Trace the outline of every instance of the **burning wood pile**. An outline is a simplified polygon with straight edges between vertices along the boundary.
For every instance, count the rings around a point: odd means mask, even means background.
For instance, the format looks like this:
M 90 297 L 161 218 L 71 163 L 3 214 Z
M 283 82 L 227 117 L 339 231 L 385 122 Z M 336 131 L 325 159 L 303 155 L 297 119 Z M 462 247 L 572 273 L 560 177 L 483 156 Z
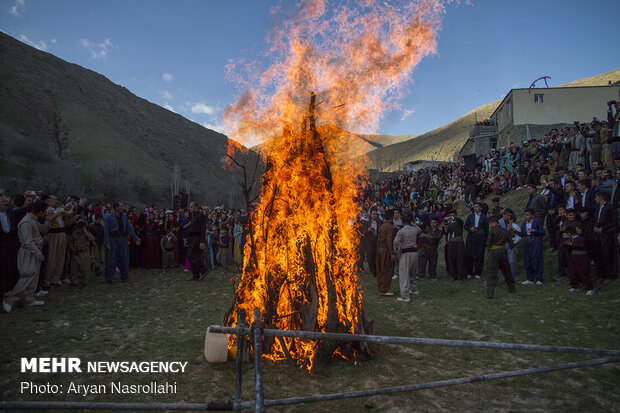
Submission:
M 236 321 L 236 310 L 241 307 L 251 314 L 254 306 L 260 308 L 265 328 L 360 334 L 372 334 L 372 328 L 364 316 L 360 281 L 355 268 L 359 235 L 351 217 L 355 217 L 356 209 L 354 198 L 355 185 L 334 156 L 329 150 L 329 144 L 317 130 L 315 117 L 316 95 L 312 94 L 307 117 L 303 119 L 300 137 L 286 130 L 274 145 L 279 146 L 278 155 L 270 157 L 270 168 L 265 172 L 260 204 L 252 217 L 252 227 L 244 249 L 246 259 L 234 301 L 225 320 L 226 325 L 234 325 Z M 328 360 L 334 356 L 353 358 L 372 355 L 366 343 L 338 343 L 331 341 L 316 341 L 288 338 L 278 341 L 266 337 L 263 351 L 273 360 L 294 360 L 311 371 L 317 360 Z
M 367 0 L 352 8 L 344 5 L 330 11 L 325 0 L 304 0 L 295 15 L 281 23 L 270 33 L 274 63 L 253 83 L 237 75 L 230 77 L 244 88 L 242 97 L 225 111 L 224 124 L 231 138 L 249 146 L 263 141 L 267 168 L 264 174 L 259 204 L 251 213 L 248 236 L 245 241 L 243 267 L 238 279 L 234 300 L 223 321 L 228 327 L 236 324 L 237 310 L 244 309 L 249 316 L 255 307 L 260 308 L 265 328 L 358 334 L 373 334 L 372 327 L 364 315 L 362 290 L 356 267 L 359 234 L 355 224 L 358 208 L 355 200 L 359 176 L 363 175 L 364 159 L 357 150 L 359 146 L 354 135 L 347 132 L 370 133 L 376 129 L 384 111 L 398 108 L 397 100 L 409 82 L 408 76 L 423 56 L 433 52 L 443 6 L 439 0 L 404 2 L 402 6 Z M 291 361 L 311 371 L 322 361 L 340 358 L 357 360 L 361 357 L 371 357 L 372 353 L 365 343 L 318 341 L 290 338 L 281 340 L 265 337 L 264 357 L 277 361 Z M 255 67 L 233 63 L 229 67 L 231 75 L 241 67 Z M 232 157 L 239 146 L 231 145 Z M 318 101 L 312 90 L 319 90 Z

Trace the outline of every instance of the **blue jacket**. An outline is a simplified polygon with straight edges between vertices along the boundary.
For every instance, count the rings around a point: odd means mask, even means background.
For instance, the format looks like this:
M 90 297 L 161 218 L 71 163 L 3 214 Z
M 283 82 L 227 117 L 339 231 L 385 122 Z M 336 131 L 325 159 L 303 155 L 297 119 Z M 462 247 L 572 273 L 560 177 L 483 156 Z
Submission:
M 124 228 L 120 231 L 117 218 L 114 212 L 106 216 L 104 220 L 104 242 L 109 245 L 110 241 L 110 232 L 117 232 L 119 231 L 128 233 L 132 238 L 132 239 L 137 240 L 138 238 L 132 226 L 129 224 L 127 214 L 122 214 L 122 220 Z
M 528 235 L 526 226 L 527 222 L 525 220 L 521 226 L 521 231 L 520 236 L 525 238 L 527 236 L 543 236 L 546 234 L 545 233 L 542 222 L 535 218 L 532 221 L 532 225 L 533 233 L 529 234 Z

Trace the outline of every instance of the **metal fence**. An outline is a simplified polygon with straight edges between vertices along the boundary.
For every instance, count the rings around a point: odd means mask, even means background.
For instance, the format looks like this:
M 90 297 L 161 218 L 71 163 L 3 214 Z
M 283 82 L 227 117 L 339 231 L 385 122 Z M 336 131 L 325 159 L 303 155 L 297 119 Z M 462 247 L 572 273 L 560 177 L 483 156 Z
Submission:
M 231 410 L 238 411 L 252 409 L 256 412 L 263 412 L 266 407 L 339 400 L 428 389 L 542 373 L 619 362 L 620 358 L 620 350 L 559 346 L 549 346 L 494 342 L 401 337 L 370 335 L 361 335 L 268 329 L 264 329 L 260 317 L 260 309 L 254 308 L 254 322 L 250 328 L 245 324 L 246 314 L 244 310 L 239 310 L 237 317 L 238 322 L 236 327 L 210 326 L 210 332 L 236 335 L 237 345 L 235 394 L 232 401 L 195 404 L 173 403 L 112 403 L 90 402 L 0 402 L 0 409 L 75 409 L 108 410 Z M 285 337 L 307 339 L 349 341 L 451 347 L 531 351 L 597 355 L 606 357 L 575 362 L 452 379 L 384 388 L 310 396 L 279 399 L 264 399 L 263 377 L 262 342 L 265 336 L 281 339 Z M 243 365 L 243 358 L 246 336 L 251 337 L 253 341 L 254 358 L 255 396 L 253 401 L 244 401 L 242 393 Z

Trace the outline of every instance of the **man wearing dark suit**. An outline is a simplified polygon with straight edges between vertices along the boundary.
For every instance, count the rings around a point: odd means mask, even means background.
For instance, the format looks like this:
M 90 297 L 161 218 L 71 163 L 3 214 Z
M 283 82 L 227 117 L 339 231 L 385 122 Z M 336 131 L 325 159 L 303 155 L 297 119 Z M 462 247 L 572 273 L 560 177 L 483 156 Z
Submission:
M 558 246 L 556 242 L 556 234 L 558 229 L 555 220 L 559 206 L 565 206 L 565 194 L 562 190 L 560 185 L 557 179 L 553 179 L 548 182 L 543 180 L 543 183 L 547 183 L 546 188 L 549 192 L 547 195 L 546 204 L 547 215 L 546 224 L 547 229 L 550 235 L 550 243 L 552 250 L 556 250 Z
M 113 212 L 105 217 L 104 234 L 104 240 L 106 248 L 105 255 L 105 282 L 110 285 L 117 266 L 119 268 L 122 282 L 126 282 L 128 278 L 129 266 L 129 249 L 127 239 L 128 235 L 136 241 L 136 245 L 140 246 L 140 240 L 137 236 L 127 217 L 124 204 L 116 201 L 113 205 Z
M 546 202 L 542 195 L 537 194 L 537 187 L 533 184 L 527 185 L 528 199 L 526 206 L 526 209 L 532 209 L 535 213 L 535 217 L 543 223 L 546 212 Z
M 463 239 L 463 220 L 458 217 L 456 210 L 451 210 L 443 223 L 444 227 L 443 229 L 446 236 L 446 245 L 445 245 L 447 261 L 448 262 L 447 269 L 450 273 L 452 277 L 451 282 L 460 280 L 464 281 L 466 277 L 465 252 L 465 247 Z
M 587 242 L 588 246 L 587 249 L 588 255 L 591 259 L 595 256 L 594 246 L 592 242 L 594 233 L 594 224 L 593 217 L 597 204 L 596 205 L 594 190 L 590 188 L 587 180 L 579 180 L 576 184 L 576 189 L 580 194 L 580 198 L 576 209 L 578 214 L 579 215 L 584 226 L 584 230 L 583 235 Z
M 524 259 L 524 264 L 527 279 L 520 284 L 526 285 L 530 284 L 543 285 L 543 274 L 544 266 L 542 244 L 543 237 L 545 233 L 542 222 L 535 218 L 535 211 L 532 209 L 526 209 L 524 214 L 525 220 L 521 227 L 521 236 L 524 241 L 524 247 L 523 251 Z
M 617 278 L 616 263 L 616 245 L 615 234 L 617 230 L 618 222 L 617 213 L 614 206 L 610 202 L 610 195 L 600 190 L 596 195 L 595 199 L 598 205 L 593 218 L 594 245 L 595 259 L 597 270 L 597 276 L 606 282 Z
M 475 203 L 473 207 L 474 212 L 467 216 L 464 226 L 464 228 L 468 233 L 466 244 L 467 277 L 470 278 L 473 274 L 476 278 L 480 278 L 483 270 L 484 257 L 485 249 L 489 231 L 488 220 L 487 216 L 482 213 L 480 203 Z

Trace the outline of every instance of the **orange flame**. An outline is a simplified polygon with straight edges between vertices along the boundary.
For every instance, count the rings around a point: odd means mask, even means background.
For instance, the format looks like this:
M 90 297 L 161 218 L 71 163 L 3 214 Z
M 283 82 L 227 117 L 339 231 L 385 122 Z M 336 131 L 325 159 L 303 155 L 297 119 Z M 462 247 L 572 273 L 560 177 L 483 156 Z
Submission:
M 244 89 L 242 97 L 225 111 L 224 124 L 231 138 L 246 145 L 265 143 L 266 156 L 270 167 L 265 173 L 260 203 L 251 216 L 252 227 L 245 244 L 243 269 L 233 305 L 225 321 L 228 326 L 236 323 L 235 309 L 243 308 L 251 315 L 254 307 L 260 308 L 266 324 L 274 328 L 360 333 L 362 304 L 362 292 L 355 268 L 356 252 L 359 236 L 354 224 L 358 209 L 355 199 L 357 178 L 364 172 L 360 141 L 345 130 L 367 133 L 374 133 L 386 111 L 398 108 L 398 101 L 411 83 L 411 72 L 424 56 L 434 52 L 444 6 L 442 0 L 423 0 L 408 2 L 401 6 L 370 0 L 361 1 L 356 6 L 342 5 L 330 9 L 325 0 L 306 0 L 300 2 L 295 14 L 275 27 L 270 33 L 270 49 L 268 55 L 275 62 L 253 80 L 238 74 L 255 66 L 238 62 L 228 65 L 229 78 Z M 267 348 L 267 358 L 285 360 L 288 351 L 294 360 L 311 370 L 320 343 L 306 340 L 284 339 L 286 350 L 278 340 Z M 347 353 L 340 347 L 332 350 L 331 357 L 355 358 L 355 351 Z M 312 94 L 314 102 L 308 107 L 308 99 Z

